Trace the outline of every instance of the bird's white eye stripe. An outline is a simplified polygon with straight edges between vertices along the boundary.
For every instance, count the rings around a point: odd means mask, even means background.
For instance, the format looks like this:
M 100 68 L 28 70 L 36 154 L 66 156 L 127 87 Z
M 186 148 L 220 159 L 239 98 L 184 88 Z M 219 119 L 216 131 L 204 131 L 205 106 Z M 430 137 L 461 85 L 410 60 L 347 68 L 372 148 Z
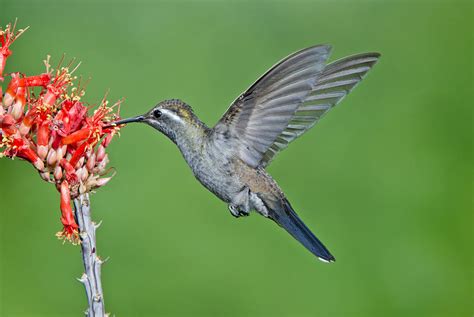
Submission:
M 173 120 L 177 122 L 182 122 L 182 118 L 180 117 L 175 113 L 174 112 L 167 109 L 161 109 L 161 112 L 167 116 L 167 117 L 172 119 Z

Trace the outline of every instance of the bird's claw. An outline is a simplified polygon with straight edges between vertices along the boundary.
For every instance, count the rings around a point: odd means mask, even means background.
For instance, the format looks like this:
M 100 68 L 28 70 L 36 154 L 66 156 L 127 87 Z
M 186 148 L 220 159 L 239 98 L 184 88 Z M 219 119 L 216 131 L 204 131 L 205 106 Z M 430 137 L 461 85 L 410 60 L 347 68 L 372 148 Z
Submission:
M 247 212 L 239 211 L 239 216 L 244 216 L 245 217 L 249 216 L 249 213 Z
M 232 205 L 229 205 L 229 209 L 231 213 L 231 215 L 235 217 L 236 218 L 240 218 L 238 217 L 245 216 L 243 217 L 249 216 L 249 212 L 247 212 L 241 209 L 236 206 Z

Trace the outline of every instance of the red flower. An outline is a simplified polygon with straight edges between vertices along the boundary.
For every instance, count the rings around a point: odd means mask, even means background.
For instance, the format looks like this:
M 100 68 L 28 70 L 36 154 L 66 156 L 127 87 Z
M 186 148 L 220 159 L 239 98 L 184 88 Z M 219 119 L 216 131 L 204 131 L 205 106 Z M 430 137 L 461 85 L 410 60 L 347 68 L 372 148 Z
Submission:
M 1 44 L 0 51 L 0 82 L 3 82 L 4 78 L 2 77 L 6 62 L 7 59 L 12 53 L 9 47 L 22 33 L 28 29 L 28 28 L 17 30 L 19 31 L 15 33 L 16 21 L 13 27 L 9 24 L 5 30 L 0 29 L 0 46 Z
M 37 169 L 43 179 L 54 184 L 60 193 L 61 221 L 64 229 L 57 234 L 58 237 L 75 243 L 79 241 L 78 229 L 71 205 L 71 199 L 105 185 L 112 177 L 100 178 L 105 174 L 108 158 L 105 150 L 113 137 L 119 131 L 120 127 L 108 125 L 119 118 L 119 102 L 109 107 L 105 97 L 92 115 L 88 115 L 88 108 L 80 101 L 84 94 L 84 88 L 74 87 L 75 81 L 73 74 L 77 67 L 71 70 L 72 62 L 64 66 L 58 65 L 55 71 L 50 67 L 48 57 L 45 62 L 46 72 L 40 75 L 28 77 L 16 72 L 4 75 L 11 78 L 4 95 L 0 86 L 0 156 L 17 157 L 29 162 Z M 5 30 L 0 29 L 0 84 L 4 81 L 3 73 L 7 59 L 11 54 L 10 46 L 25 30 L 14 31 L 15 27 L 8 24 Z M 31 87 L 40 87 L 40 92 L 36 97 L 31 91 Z
M 60 207 L 62 216 L 61 217 L 61 221 L 63 225 L 63 231 L 59 232 L 56 234 L 59 238 L 71 241 L 74 245 L 79 242 L 78 226 L 75 221 L 71 205 L 71 200 L 69 186 L 68 182 L 66 180 L 61 183 L 60 188 Z

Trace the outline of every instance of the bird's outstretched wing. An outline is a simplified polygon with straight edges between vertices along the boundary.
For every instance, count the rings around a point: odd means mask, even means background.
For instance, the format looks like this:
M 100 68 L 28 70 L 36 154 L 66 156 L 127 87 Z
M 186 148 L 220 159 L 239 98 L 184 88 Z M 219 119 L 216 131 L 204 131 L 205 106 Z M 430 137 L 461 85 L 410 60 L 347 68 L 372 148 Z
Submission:
M 330 109 L 349 93 L 375 63 L 379 57 L 379 53 L 367 53 L 347 57 L 329 64 L 325 64 L 331 49 L 329 45 L 319 45 L 302 50 L 291 55 L 275 65 L 234 101 L 230 107 L 213 129 L 214 133 L 235 140 L 233 149 L 242 160 L 252 167 L 266 167 L 277 153 L 287 147 L 289 143 L 309 129 Z
M 377 61 L 380 55 L 377 53 L 365 53 L 347 57 L 334 62 L 327 65 L 316 81 L 316 84 L 306 98 L 297 108 L 294 114 L 286 127 L 283 131 L 274 141 L 265 153 L 260 161 L 260 165 L 264 167 L 268 165 L 275 155 L 287 147 L 295 139 L 306 132 L 318 122 L 320 118 L 341 101 L 363 78 L 366 74 Z
M 259 166 L 263 156 L 279 135 L 284 131 L 299 105 L 303 102 L 315 85 L 317 77 L 323 70 L 331 49 L 328 45 L 319 45 L 302 50 L 287 57 L 275 65 L 261 77 L 248 89 L 237 98 L 214 128 L 214 133 L 222 134 L 234 141 L 225 143 L 232 144 L 239 157 L 250 166 L 255 167 Z

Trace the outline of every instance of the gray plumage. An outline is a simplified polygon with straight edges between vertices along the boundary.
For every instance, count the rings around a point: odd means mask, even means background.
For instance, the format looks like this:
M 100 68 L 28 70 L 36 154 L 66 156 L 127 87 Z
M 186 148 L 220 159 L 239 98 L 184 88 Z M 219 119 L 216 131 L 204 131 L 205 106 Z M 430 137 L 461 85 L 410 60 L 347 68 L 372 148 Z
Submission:
M 380 55 L 376 53 L 368 53 L 351 56 L 326 64 L 331 48 L 327 45 L 319 45 L 302 50 L 291 55 L 276 64 L 235 100 L 214 128 L 209 128 L 197 118 L 190 106 L 179 100 L 169 100 L 161 102 L 144 115 L 116 122 L 116 124 L 135 122 L 144 122 L 165 134 L 176 144 L 198 180 L 213 193 L 228 204 L 230 212 L 236 217 L 248 215 L 251 210 L 255 210 L 260 214 L 275 221 L 321 260 L 332 263 L 335 259 L 324 246 L 304 224 L 293 209 L 282 191 L 265 169 L 278 152 L 284 149 L 294 140 L 315 125 L 323 115 L 344 98 L 360 81 L 368 71 L 377 61 Z

